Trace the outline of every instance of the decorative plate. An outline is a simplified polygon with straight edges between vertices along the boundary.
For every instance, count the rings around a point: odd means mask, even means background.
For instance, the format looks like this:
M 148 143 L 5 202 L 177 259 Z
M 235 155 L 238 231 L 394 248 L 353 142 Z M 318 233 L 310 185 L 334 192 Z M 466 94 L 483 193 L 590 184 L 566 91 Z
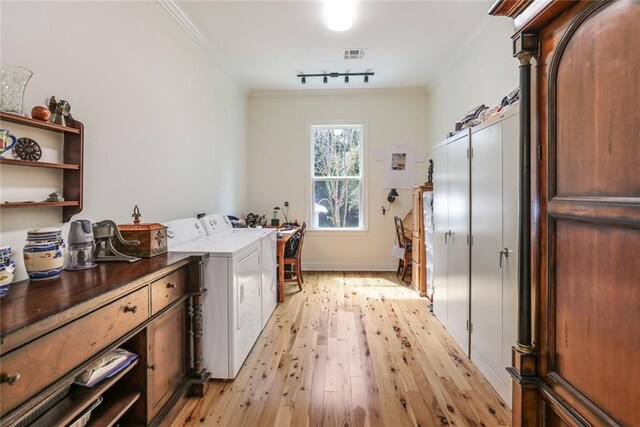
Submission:
M 17 145 L 15 147 L 15 151 L 19 158 L 23 160 L 32 161 L 38 161 L 42 156 L 42 152 L 41 148 L 37 142 L 30 138 L 23 137 L 18 139 Z

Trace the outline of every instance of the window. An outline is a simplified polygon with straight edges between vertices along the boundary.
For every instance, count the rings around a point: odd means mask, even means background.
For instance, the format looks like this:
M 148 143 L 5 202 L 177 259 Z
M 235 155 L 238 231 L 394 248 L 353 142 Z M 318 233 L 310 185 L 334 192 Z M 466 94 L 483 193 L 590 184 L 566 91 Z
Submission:
M 320 125 L 311 127 L 311 142 L 312 156 L 311 160 L 312 222 L 312 229 L 351 229 L 356 230 L 364 228 L 363 205 L 363 125 Z

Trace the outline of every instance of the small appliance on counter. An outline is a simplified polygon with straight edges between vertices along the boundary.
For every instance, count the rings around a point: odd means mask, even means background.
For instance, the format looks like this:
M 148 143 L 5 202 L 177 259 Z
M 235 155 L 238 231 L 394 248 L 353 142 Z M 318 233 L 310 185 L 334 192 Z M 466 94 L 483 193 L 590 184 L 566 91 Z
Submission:
M 135 240 L 129 241 L 124 239 L 114 221 L 110 220 L 104 220 L 92 225 L 94 237 L 96 242 L 95 257 L 95 261 L 121 261 L 134 262 L 140 260 L 140 258 L 123 254 L 118 251 L 114 246 L 114 237 L 121 245 L 136 246 L 141 243 Z
M 6 294 L 12 283 L 15 273 L 15 263 L 11 256 L 12 254 L 10 246 L 0 245 L 0 297 Z
M 54 279 L 59 277 L 63 269 L 65 244 L 61 236 L 62 230 L 58 228 L 49 227 L 28 230 L 27 239 L 23 252 L 25 267 L 29 277 L 32 281 Z
M 115 246 L 117 250 L 127 255 L 144 258 L 150 258 L 167 252 L 167 226 L 157 223 L 140 223 L 140 219 L 141 215 L 138 206 L 136 205 L 133 212 L 134 223 L 130 224 L 118 225 L 118 229 L 124 238 L 140 241 L 140 245 L 135 247 L 128 246 L 115 242 Z
M 96 246 L 94 238 L 92 223 L 88 220 L 76 220 L 71 223 L 68 238 L 68 260 L 67 270 L 80 270 L 89 269 L 97 266 L 95 259 L 95 254 Z

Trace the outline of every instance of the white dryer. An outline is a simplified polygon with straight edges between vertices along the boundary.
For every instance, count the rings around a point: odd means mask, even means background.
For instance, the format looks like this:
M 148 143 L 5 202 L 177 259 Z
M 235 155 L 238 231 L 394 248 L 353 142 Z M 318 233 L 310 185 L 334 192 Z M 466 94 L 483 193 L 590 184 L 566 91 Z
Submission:
M 233 228 L 231 222 L 226 215 L 218 213 L 199 218 L 208 236 L 215 236 L 230 232 L 232 236 L 253 236 L 260 239 L 261 243 L 260 262 L 261 260 L 261 293 L 262 297 L 261 306 L 262 330 L 265 327 L 277 304 L 278 291 L 277 280 L 277 231 L 273 228 Z
M 234 379 L 261 332 L 261 291 L 260 240 L 253 236 L 234 236 L 230 233 L 222 233 L 218 236 L 208 237 L 199 221 L 194 218 L 165 222 L 168 228 L 168 249 L 173 252 L 192 252 L 209 253 L 204 268 L 204 282 L 208 291 L 204 298 L 203 310 L 204 332 L 203 337 L 204 367 L 212 373 L 212 378 L 225 379 Z

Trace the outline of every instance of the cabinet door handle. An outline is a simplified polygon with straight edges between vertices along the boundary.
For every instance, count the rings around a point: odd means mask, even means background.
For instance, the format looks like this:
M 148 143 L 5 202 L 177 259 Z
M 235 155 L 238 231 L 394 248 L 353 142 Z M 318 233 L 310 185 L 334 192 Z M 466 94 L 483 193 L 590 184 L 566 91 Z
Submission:
M 503 248 L 505 249 L 499 251 L 499 267 L 502 268 L 503 268 L 503 255 L 504 257 L 504 258 L 508 258 L 509 254 L 509 251 L 507 247 Z
M 0 383 L 6 383 L 11 386 L 18 382 L 21 377 L 20 373 L 9 374 L 3 373 L 1 374 L 0 375 Z
M 448 238 L 447 240 L 448 235 L 450 238 L 453 234 L 451 230 L 447 230 L 449 231 L 445 232 L 444 237 L 445 235 L 445 244 L 449 243 L 448 242 Z
M 166 286 L 168 289 L 174 289 L 178 286 L 176 284 L 172 283 L 167 283 Z
M 137 306 L 133 305 L 135 306 L 125 306 L 123 310 L 124 310 L 125 314 L 127 312 L 136 313 L 138 309 Z
M 147 367 L 148 369 L 154 371 L 155 371 L 155 370 L 157 366 L 157 364 L 153 363 L 155 364 L 149 365 Z

